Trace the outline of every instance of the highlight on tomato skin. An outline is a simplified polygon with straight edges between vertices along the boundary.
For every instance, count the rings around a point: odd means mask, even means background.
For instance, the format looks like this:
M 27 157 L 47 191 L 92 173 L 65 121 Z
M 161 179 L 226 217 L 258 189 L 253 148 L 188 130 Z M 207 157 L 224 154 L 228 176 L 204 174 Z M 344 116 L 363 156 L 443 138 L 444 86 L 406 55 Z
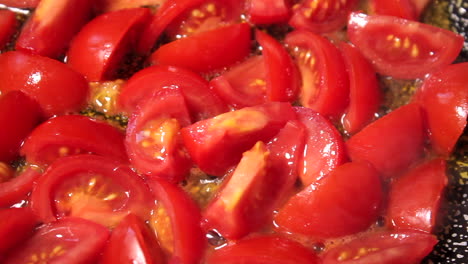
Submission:
M 8 180 L 0 183 L 0 207 L 6 208 L 11 207 L 28 199 L 28 195 L 32 190 L 35 183 L 39 178 L 43 174 L 34 168 L 29 167 L 22 172 L 15 176 L 15 177 Z M 11 173 L 14 174 L 14 172 Z
M 468 70 L 468 62 L 450 65 L 445 67 L 439 71 L 432 74 L 424 80 L 422 86 L 418 89 L 413 97 L 413 101 L 421 104 L 426 117 L 426 124 L 432 149 L 435 153 L 444 157 L 448 157 L 452 152 L 458 139 L 462 135 L 467 123 L 468 109 L 468 91 L 465 84 L 468 83 L 468 77 L 466 73 Z
M 232 264 L 244 263 L 257 264 L 317 264 L 321 262 L 318 256 L 316 256 L 314 252 L 297 242 L 278 235 L 267 235 L 263 236 L 258 236 L 239 240 L 231 244 L 216 250 L 207 256 L 206 264 L 217 264 L 219 263 Z
M 438 70 L 452 63 L 456 58 L 462 49 L 464 41 L 463 37 L 451 31 L 418 22 L 390 16 L 378 15 L 367 15 L 355 12 L 351 14 L 348 21 L 347 34 L 351 42 L 359 48 L 364 56 L 374 65 L 376 71 L 380 74 L 400 79 L 411 79 L 422 78 L 427 74 Z
M 128 166 L 110 158 L 89 154 L 83 154 L 61 158 L 52 163 L 38 180 L 31 194 L 31 207 L 41 220 L 47 223 L 69 216 L 84 218 L 101 224 L 110 228 L 115 227 L 128 213 L 133 213 L 144 219 L 148 219 L 152 203 L 152 196 L 148 187 L 142 178 Z
M 446 174 L 446 161 L 441 159 L 435 159 L 421 163 L 411 169 L 406 173 L 392 182 L 390 186 L 390 191 L 388 195 L 388 205 L 386 218 L 387 226 L 391 229 L 397 230 L 406 229 L 414 229 L 429 233 L 433 232 L 436 225 L 437 215 L 444 190 L 448 183 L 448 178 Z M 416 190 L 413 186 L 417 186 Z

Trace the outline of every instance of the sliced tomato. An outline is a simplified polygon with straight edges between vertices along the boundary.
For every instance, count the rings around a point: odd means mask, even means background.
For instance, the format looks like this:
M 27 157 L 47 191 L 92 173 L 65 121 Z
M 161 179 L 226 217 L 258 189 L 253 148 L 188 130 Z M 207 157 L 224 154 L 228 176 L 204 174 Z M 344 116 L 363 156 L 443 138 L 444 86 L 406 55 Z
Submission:
M 193 161 L 206 173 L 216 176 L 221 176 L 240 161 L 243 152 L 249 149 L 258 141 L 267 141 L 277 134 L 280 129 L 290 120 L 295 119 L 295 113 L 289 103 L 284 103 L 275 102 L 252 107 L 249 107 L 219 115 L 213 118 L 200 121 L 182 129 L 181 131 L 184 142 Z
M 266 72 L 264 58 L 263 54 L 249 57 L 249 58 L 235 65 L 221 75 L 212 79 L 210 82 L 210 88 L 214 90 L 221 99 L 235 109 L 262 104 L 267 102 L 266 89 Z M 238 77 L 242 75 L 242 79 Z
M 0 219 L 2 219 L 2 225 L 0 225 L 0 255 L 4 256 L 9 250 L 23 242 L 29 237 L 33 234 L 33 231 L 39 221 L 31 209 L 26 207 L 27 208 L 16 208 L 0 209 Z M 0 261 L 2 258 L 0 256 Z
M 171 23 L 166 29 L 166 34 L 168 34 L 171 39 L 181 38 L 207 31 L 215 29 L 219 27 L 241 22 L 241 16 L 244 11 L 245 0 L 205 0 L 199 5 L 187 10 Z
M 384 16 L 376 15 L 370 16 L 360 13 L 353 13 L 349 18 L 347 31 L 349 39 L 360 49 L 365 57 L 372 62 L 377 72 L 381 74 L 403 79 L 423 78 L 425 74 L 433 72 L 453 62 L 463 47 L 464 38 L 456 33 L 433 26 L 390 16 Z
M 168 263 L 174 263 L 195 264 L 199 263 L 206 246 L 206 240 L 200 226 L 201 215 L 199 209 L 193 200 L 180 187 L 163 180 L 149 180 L 148 183 L 157 201 L 156 207 L 150 220 L 150 225 L 156 233 L 161 246 L 170 259 Z
M 287 35 L 285 41 L 289 47 L 302 75 L 302 85 L 299 96 L 302 106 L 308 107 L 324 115 L 338 120 L 347 106 L 349 97 L 349 83 L 348 78 L 342 57 L 339 50 L 326 38 L 305 30 L 296 30 Z
M 15 32 L 17 25 L 16 15 L 14 12 L 7 10 L 0 10 L 0 49 L 3 49 L 7 43 L 8 43 Z
M 468 70 L 468 63 L 461 63 L 448 66 L 439 71 L 432 74 L 424 81 L 422 86 L 417 90 L 413 100 L 420 103 L 426 115 L 430 141 L 435 152 L 440 155 L 449 156 L 453 149 L 458 139 L 462 134 L 467 123 L 468 109 L 468 91 L 465 84 L 468 83 L 468 77 L 466 73 Z
M 286 49 L 275 39 L 269 35 L 257 29 L 256 34 L 256 38 L 262 48 L 266 72 L 267 97 L 269 101 L 276 101 L 291 102 L 295 101 L 297 96 L 300 85 L 300 77 L 297 69 L 292 59 Z
M 431 233 L 435 227 L 437 215 L 443 191 L 448 182 L 446 171 L 446 161 L 441 159 L 435 159 L 421 164 L 395 180 L 391 185 L 387 211 L 387 223 L 389 227 L 393 227 L 398 230 L 403 229 L 415 229 Z M 417 186 L 417 192 L 410 186 Z
M 254 24 L 271 24 L 284 23 L 288 21 L 291 14 L 289 3 L 287 0 L 250 0 L 248 7 L 248 11 L 249 21 Z
M 31 9 L 36 7 L 40 1 L 41 0 L 0 0 L 0 4 L 3 4 L 9 7 L 22 8 L 26 8 Z
M 382 98 L 382 93 L 379 86 L 375 71 L 372 66 L 363 56 L 358 49 L 351 45 L 346 43 L 341 43 L 340 46 L 349 78 L 350 97 L 348 109 L 342 119 L 343 128 L 350 134 L 354 134 L 360 130 L 366 125 L 372 121 L 379 109 Z
M 19 156 L 19 149 L 23 141 L 28 135 L 42 119 L 42 112 L 39 106 L 36 102 L 20 91 L 10 91 L 0 97 L 0 124 L 4 124 L 4 129 L 0 129 L 0 161 L 9 162 L 13 160 Z
M 410 20 L 418 20 L 418 14 L 416 13 L 416 9 L 411 0 L 398 0 L 394 1 L 378 0 L 371 0 L 369 4 L 371 9 L 374 14 L 392 16 Z
M 27 199 L 28 194 L 32 191 L 34 183 L 42 174 L 34 168 L 27 168 L 24 172 L 13 178 L 8 181 L 0 183 L 0 207 L 8 207 L 12 206 L 16 203 L 20 202 L 24 199 Z
M 192 165 L 190 158 L 183 145 L 180 133 L 180 128 L 191 124 L 189 114 L 183 97 L 179 89 L 163 89 L 141 104 L 139 108 L 132 116 L 129 121 L 126 137 L 126 146 L 132 164 L 137 171 L 151 177 L 160 177 L 172 182 L 179 182 L 187 176 Z
M 378 171 L 386 178 L 396 177 L 421 158 L 423 154 L 425 138 L 424 132 L 422 111 L 420 106 L 416 104 L 410 104 L 401 107 L 372 123 L 350 138 L 346 143 L 349 156 L 353 161 L 359 161 L 366 160 L 373 164 Z
M 230 264 L 246 263 L 253 264 L 313 264 L 320 263 L 319 259 L 314 253 L 297 242 L 280 236 L 260 236 L 237 241 L 230 245 L 218 249 L 208 256 L 207 260 L 207 264 L 215 264 L 219 263 Z
M 124 144 L 124 135 L 119 130 L 105 122 L 92 119 L 88 117 L 77 115 L 66 115 L 53 118 L 34 129 L 25 141 L 21 148 L 21 153 L 29 163 L 45 166 L 49 165 L 58 158 L 83 153 L 93 153 L 99 155 L 110 157 L 121 162 L 127 162 L 128 160 Z
M 12 167 L 8 164 L 4 162 L 0 162 L 0 184 L 5 182 L 13 178 L 15 174 L 15 172 Z
M 14 51 L 4 53 L 0 55 L 0 92 L 4 93 L 14 90 L 20 90 L 38 102 L 42 108 L 47 117 L 64 114 L 77 111 L 84 105 L 88 91 L 88 84 L 82 76 L 62 63 L 48 58 L 36 55 L 31 55 L 21 52 Z
M 182 68 L 171 66 L 152 66 L 142 70 L 133 75 L 123 87 L 119 96 L 119 103 L 122 109 L 129 113 L 133 112 L 140 101 L 152 95 L 159 90 L 178 86 L 183 94 L 193 120 L 200 120 L 212 117 L 228 111 L 228 109 L 224 104 L 214 93 L 210 91 L 207 81 L 197 74 L 189 70 Z
M 305 186 L 315 183 L 321 179 L 340 165 L 346 162 L 347 158 L 344 141 L 341 135 L 332 123 L 328 119 L 316 112 L 310 109 L 302 107 L 295 107 L 298 119 L 306 128 L 306 139 L 305 146 L 298 163 L 297 170 L 300 179 Z
M 157 49 L 151 56 L 149 60 L 151 64 L 173 65 L 187 68 L 196 72 L 204 73 L 208 73 L 216 70 L 220 70 L 244 59 L 250 52 L 250 46 L 251 42 L 250 33 L 250 26 L 246 23 L 241 23 L 222 27 L 185 38 L 174 41 L 164 45 Z
M 383 196 L 382 185 L 379 174 L 369 163 L 352 162 L 341 165 L 320 181 L 307 187 L 303 190 L 290 198 L 288 202 L 281 208 L 275 218 L 275 222 L 278 229 L 283 232 L 291 232 L 306 235 L 311 237 L 326 238 L 338 237 L 353 234 L 366 229 L 376 220 L 378 215 Z
M 13 251 L 9 253 L 4 263 L 9 264 L 18 264 L 35 262 L 52 263 L 51 262 L 76 264 L 81 263 L 92 263 L 96 261 L 109 236 L 109 231 L 103 226 L 84 219 L 70 217 L 51 223 L 44 225 L 28 240 L 18 247 Z
M 133 214 L 130 214 L 124 218 L 120 224 L 113 230 L 108 242 L 103 251 L 100 263 L 104 264 L 129 263 L 143 263 L 152 264 L 163 263 L 164 257 L 155 235 L 149 227 L 143 221 Z
M 88 81 L 99 81 L 113 79 L 117 77 L 117 71 L 125 55 L 129 53 L 136 46 L 136 40 L 140 35 L 145 24 L 149 21 L 151 16 L 148 8 L 132 8 L 106 13 L 95 18 L 83 27 L 73 40 L 67 54 L 68 57 L 67 62 L 72 68 L 81 73 L 86 77 Z
M 97 13 L 103 13 L 115 11 L 125 9 L 136 8 L 146 6 L 155 7 L 159 6 L 165 2 L 167 0 L 97 0 L 94 4 L 94 8 Z
M 138 43 L 137 48 L 138 53 L 145 55 L 151 52 L 158 39 L 168 25 L 187 10 L 191 8 L 199 5 L 205 1 L 203 0 L 165 0 L 154 15 L 151 22 L 145 27 L 141 36 Z
M 149 219 L 149 211 L 153 202 L 150 191 L 141 178 L 127 166 L 108 158 L 95 155 L 77 155 L 59 159 L 52 163 L 46 171 L 39 179 L 31 195 L 31 206 L 43 222 L 52 222 L 70 215 L 91 220 L 111 228 L 115 227 L 128 213 L 133 213 L 144 219 Z
M 339 29 L 345 26 L 348 13 L 355 8 L 359 1 L 355 0 L 302 0 L 293 7 L 293 13 L 289 23 L 293 27 L 297 29 L 302 29 L 318 33 L 324 33 Z
M 44 56 L 53 58 L 57 58 L 64 53 L 70 42 L 73 37 L 87 21 L 91 18 L 92 8 L 92 0 L 41 0 L 38 4 L 33 14 L 22 28 L 16 43 L 16 50 L 25 51 Z
M 415 231 L 407 231 L 391 232 L 385 231 L 383 232 L 369 233 L 369 234 L 342 245 L 333 248 L 327 252 L 323 257 L 323 264 L 397 264 L 420 263 L 422 259 L 432 251 L 433 246 L 438 242 L 434 235 Z

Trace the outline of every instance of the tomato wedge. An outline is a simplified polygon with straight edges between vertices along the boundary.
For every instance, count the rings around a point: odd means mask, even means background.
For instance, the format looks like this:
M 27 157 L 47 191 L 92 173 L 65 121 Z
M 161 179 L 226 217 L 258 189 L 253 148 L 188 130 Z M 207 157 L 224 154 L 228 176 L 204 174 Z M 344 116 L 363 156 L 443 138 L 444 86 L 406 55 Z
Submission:
M 419 16 L 416 12 L 415 6 L 413 5 L 412 0 L 398 0 L 394 1 L 378 0 L 370 0 L 370 7 L 373 12 L 378 15 L 382 15 L 399 17 L 404 19 L 413 20 L 417 21 Z
M 16 43 L 16 50 L 25 51 L 44 56 L 53 58 L 57 58 L 64 53 L 72 38 L 91 17 L 92 9 L 92 0 L 41 0 L 38 5 L 33 14 L 23 27 Z
M 341 135 L 332 123 L 328 119 L 308 108 L 300 107 L 295 108 L 298 119 L 306 128 L 306 137 L 305 146 L 297 165 L 297 171 L 300 179 L 305 186 L 315 183 L 331 172 L 337 167 L 347 161 L 347 158 L 344 141 Z
M 47 117 L 65 114 L 77 111 L 84 105 L 89 88 L 85 79 L 79 74 L 71 69 L 65 64 L 49 58 L 36 55 L 30 55 L 22 52 L 12 51 L 0 55 L 0 92 L 4 93 L 14 90 L 19 90 L 34 99 L 39 103 Z
M 350 87 L 350 96 L 349 105 L 344 116 L 342 118 L 342 123 L 345 130 L 350 134 L 354 134 L 360 130 L 366 125 L 372 121 L 378 111 L 383 96 L 379 86 L 375 71 L 372 66 L 363 56 L 357 48 L 347 43 L 341 43 L 340 47 L 348 74 L 349 74 Z
M 342 57 L 339 50 L 326 38 L 305 30 L 296 30 L 286 35 L 285 42 L 289 47 L 291 52 L 302 75 L 302 84 L 299 97 L 301 105 L 310 108 L 319 113 L 337 120 L 339 119 L 347 106 L 349 98 L 349 83 L 348 78 Z
M 109 231 L 103 226 L 84 219 L 69 217 L 44 225 L 28 240 L 8 254 L 4 263 L 9 264 L 29 263 L 33 262 L 56 263 L 68 263 L 72 264 L 85 263 L 92 263 L 98 259 L 99 255 L 109 236 Z
M 433 72 L 453 62 L 460 52 L 463 46 L 464 38 L 456 33 L 433 26 L 390 16 L 384 16 L 376 15 L 370 16 L 360 13 L 352 13 L 348 22 L 348 27 L 347 31 L 349 40 L 359 48 L 367 59 L 372 62 L 377 72 L 381 74 L 403 79 L 409 79 L 422 78 L 425 74 Z
M 122 62 L 125 55 L 129 53 L 136 45 L 135 41 L 140 35 L 144 26 L 150 19 L 150 11 L 146 8 L 132 8 L 106 13 L 95 18 L 83 27 L 73 40 L 67 53 L 68 57 L 67 63 L 74 69 L 84 75 L 88 81 L 100 81 L 114 79 L 117 74 L 118 67 Z
M 452 151 L 459 137 L 462 135 L 467 123 L 468 109 L 468 91 L 465 84 L 468 83 L 468 77 L 466 73 L 468 70 L 468 63 L 461 63 L 448 66 L 441 70 L 430 75 L 423 83 L 414 96 L 414 101 L 420 103 L 426 114 L 429 137 L 433 148 L 436 153 L 443 156 L 448 157 Z
M 208 256 L 207 260 L 207 264 L 219 264 L 217 263 L 230 264 L 246 263 L 253 264 L 313 264 L 320 263 L 319 258 L 311 251 L 295 241 L 279 236 L 260 236 L 237 241 L 233 244 L 218 249 Z
M 0 4 L 3 4 L 9 7 L 22 8 L 35 8 L 40 1 L 41 0 L 0 0 Z
M 4 124 L 5 128 L 0 130 L 0 161 L 9 162 L 13 160 L 19 156 L 19 149 L 23 141 L 27 136 L 42 119 L 42 112 L 39 106 L 36 102 L 20 91 L 10 91 L 0 97 L 0 124 Z
M 274 102 L 252 107 L 248 107 L 219 115 L 213 118 L 200 121 L 182 129 L 181 131 L 184 142 L 193 161 L 205 172 L 214 176 L 221 176 L 240 161 L 243 152 L 249 149 L 258 141 L 267 141 L 277 134 L 280 129 L 290 120 L 295 119 L 295 114 L 293 109 L 289 103 Z
M 0 10 L 0 50 L 4 48 L 7 43 L 8 43 L 15 32 L 17 24 L 16 15 L 14 12 L 7 10 Z
M 278 229 L 283 232 L 287 232 L 296 233 L 318 238 L 330 238 L 353 234 L 364 230 L 370 226 L 377 218 L 383 197 L 382 185 L 379 173 L 368 163 L 351 162 L 341 165 L 320 181 L 307 187 L 303 190 L 290 198 L 288 202 L 281 208 L 275 218 L 275 222 Z
M 248 6 L 248 11 L 249 21 L 254 24 L 275 24 L 284 23 L 288 21 L 291 14 L 290 6 L 289 5 L 289 1 L 285 0 L 251 0 Z
M 295 101 L 300 85 L 300 79 L 298 71 L 292 59 L 282 44 L 266 33 L 265 33 L 257 29 L 256 34 L 257 40 L 262 48 L 266 72 L 266 86 L 267 88 L 266 93 L 269 101 L 276 101 L 291 102 Z
M 136 170 L 150 177 L 160 177 L 172 182 L 180 182 L 187 176 L 191 167 L 192 163 L 188 154 L 183 146 L 182 139 L 180 135 L 180 131 L 181 127 L 191 124 L 189 114 L 183 97 L 179 89 L 163 89 L 141 104 L 139 108 L 131 117 L 127 128 L 126 141 L 127 150 L 132 164 Z
M 192 117 L 196 121 L 212 117 L 228 111 L 228 109 L 220 99 L 209 89 L 208 82 L 199 75 L 189 70 L 183 68 L 172 66 L 151 66 L 140 71 L 133 75 L 123 87 L 119 96 L 119 103 L 122 109 L 130 114 L 134 111 L 139 102 L 144 99 L 150 97 L 159 90 L 174 87 L 178 87 L 181 91 L 184 97 Z
M 169 263 L 179 263 L 194 264 L 199 263 L 206 246 L 206 241 L 200 225 L 201 216 L 200 211 L 195 203 L 180 187 L 163 180 L 152 180 L 147 181 L 157 201 L 156 207 L 150 220 L 150 225 L 156 233 L 161 246 L 169 258 Z
M 337 247 L 330 250 L 323 256 L 323 264 L 397 264 L 420 263 L 423 258 L 432 251 L 432 249 L 437 242 L 437 238 L 430 234 L 414 231 L 405 231 L 393 232 L 384 231 L 369 234 Z
M 8 181 L 0 183 L 0 207 L 8 207 L 12 206 L 16 203 L 21 202 L 22 199 L 27 199 L 28 194 L 32 191 L 34 183 L 42 174 L 33 168 L 27 168 L 24 172 L 13 178 Z
M 245 23 L 241 23 L 222 27 L 185 38 L 173 41 L 158 48 L 150 57 L 150 63 L 154 65 L 156 64 L 180 66 L 201 73 L 207 73 L 230 66 L 246 57 L 250 52 L 250 46 L 251 42 L 249 25 Z
M 446 161 L 441 159 L 436 159 L 422 163 L 397 179 L 391 184 L 387 212 L 387 223 L 389 227 L 393 227 L 398 230 L 403 229 L 417 229 L 428 233 L 432 232 L 435 226 L 438 211 L 443 191 L 448 182 L 446 171 Z M 418 186 L 418 191 L 416 191 L 410 186 Z
M 97 0 L 94 4 L 94 8 L 97 13 L 103 13 L 115 11 L 124 9 L 135 8 L 146 6 L 155 7 L 159 6 L 167 0 Z
M 93 153 L 98 155 L 107 156 L 124 163 L 129 161 L 128 160 L 124 144 L 124 136 L 119 130 L 105 122 L 92 119 L 88 117 L 77 115 L 66 115 L 53 118 L 35 128 L 24 142 L 21 148 L 21 153 L 29 163 L 39 165 L 45 166 L 49 165 L 58 158 L 83 153 Z
M 424 132 L 422 111 L 420 106 L 416 104 L 409 104 L 399 108 L 370 124 L 349 139 L 346 143 L 349 156 L 353 161 L 370 161 L 385 179 L 396 177 L 420 159 L 423 155 L 425 138 Z
M 91 220 L 111 228 L 115 227 L 128 213 L 133 213 L 144 219 L 148 219 L 151 206 L 153 201 L 150 191 L 142 179 L 128 167 L 108 158 L 95 155 L 77 155 L 59 159 L 52 163 L 46 171 L 39 179 L 31 195 L 31 206 L 43 222 L 51 222 L 69 216 L 75 216 Z
M 0 261 L 2 258 L 9 250 L 18 245 L 24 241 L 33 234 L 33 231 L 39 221 L 31 209 L 26 207 L 27 208 L 16 208 L 0 209 L 0 219 L 2 219 L 2 224 L 0 227 L 0 256 L 1 254 Z
M 293 27 L 297 29 L 302 29 L 318 33 L 324 33 L 339 29 L 345 26 L 348 13 L 356 6 L 359 1 L 355 0 L 302 0 L 293 7 L 293 13 L 289 23 Z
M 104 264 L 125 263 L 141 263 L 154 264 L 161 263 L 165 260 L 155 235 L 143 221 L 133 214 L 130 214 L 124 218 L 120 224 L 113 230 L 108 242 L 104 249 L 100 263 Z

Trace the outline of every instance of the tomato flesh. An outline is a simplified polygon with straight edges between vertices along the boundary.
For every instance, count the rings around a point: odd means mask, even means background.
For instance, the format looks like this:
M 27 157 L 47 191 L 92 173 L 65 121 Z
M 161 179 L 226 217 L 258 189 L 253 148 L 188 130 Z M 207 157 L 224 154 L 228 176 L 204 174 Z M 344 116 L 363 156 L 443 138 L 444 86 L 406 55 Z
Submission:
M 8 42 L 9 42 L 15 31 L 17 25 L 16 16 L 14 12 L 7 10 L 0 10 L 0 49 L 3 49 Z

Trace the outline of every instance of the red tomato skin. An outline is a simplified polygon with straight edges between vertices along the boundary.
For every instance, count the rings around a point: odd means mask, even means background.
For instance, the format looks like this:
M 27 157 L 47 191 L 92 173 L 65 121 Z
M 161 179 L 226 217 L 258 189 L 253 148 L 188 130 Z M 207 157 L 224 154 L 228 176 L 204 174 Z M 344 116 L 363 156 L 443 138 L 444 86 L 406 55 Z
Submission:
M 2 224 L 0 227 L 0 235 L 2 239 L 0 241 L 0 260 L 1 260 L 5 253 L 17 245 L 24 241 L 30 236 L 32 235 L 34 229 L 39 222 L 37 218 L 30 208 L 26 207 L 24 208 L 9 208 L 0 210 L 0 219 L 2 219 Z
M 266 33 L 258 30 L 256 32 L 256 37 L 262 49 L 266 71 L 267 89 L 267 97 L 269 101 L 274 101 L 291 102 L 295 101 L 300 87 L 300 79 L 298 71 L 292 59 L 286 49 L 275 39 Z
M 348 21 L 347 33 L 350 41 L 360 49 L 362 53 L 374 66 L 376 71 L 381 74 L 401 79 L 409 79 L 422 78 L 427 74 L 438 70 L 448 65 L 454 61 L 463 47 L 464 38 L 456 33 L 426 24 L 390 16 L 386 16 L 376 15 L 370 16 L 360 13 L 352 13 Z M 405 45 L 405 39 L 408 40 Z
M 200 169 L 213 176 L 222 176 L 241 159 L 242 153 L 249 149 L 258 141 L 267 141 L 273 137 L 289 120 L 295 119 L 295 114 L 293 108 L 288 103 L 273 102 L 257 106 L 244 108 L 233 112 L 229 112 L 210 119 L 200 121 L 182 129 L 181 132 L 183 140 L 192 159 L 200 168 Z
M 114 213 L 119 213 L 126 214 L 133 213 L 147 220 L 152 201 L 150 192 L 147 186 L 141 178 L 127 166 L 106 157 L 88 154 L 86 154 L 66 157 L 59 159 L 52 163 L 36 183 L 31 194 L 31 207 L 41 220 L 46 223 L 53 222 L 59 219 L 66 218 L 67 212 L 59 212 L 56 207 L 57 203 L 54 198 L 60 183 L 74 176 L 78 177 L 81 175 L 94 174 L 112 178 L 115 183 L 125 188 L 125 194 L 128 198 L 117 208 L 106 208 L 100 211 L 103 215 L 102 220 L 95 216 L 93 220 L 103 224 L 114 224 L 109 222 L 109 217 L 105 218 L 104 216 L 110 216 Z M 104 214 L 105 209 L 116 209 L 108 214 Z
M 349 77 L 350 85 L 350 96 L 349 105 L 342 119 L 342 123 L 345 130 L 350 134 L 354 134 L 370 123 L 378 112 L 382 96 L 375 71 L 372 66 L 363 56 L 357 48 L 347 43 L 341 43 L 340 47 Z
M 106 13 L 97 17 L 86 24 L 75 37 L 71 43 L 68 53 L 68 58 L 67 62 L 71 67 L 85 76 L 88 81 L 100 81 L 114 79 L 117 74 L 117 70 L 125 55 L 130 52 L 135 45 L 135 40 L 140 36 L 143 26 L 150 20 L 151 14 L 149 9 L 145 8 L 132 8 Z
M 80 218 L 68 217 L 57 221 L 41 226 L 30 239 L 9 253 L 4 263 L 9 264 L 30 263 L 32 255 L 40 256 L 41 253 L 46 253 L 46 261 L 56 263 L 67 263 L 71 264 L 88 263 L 93 263 L 98 260 L 99 255 L 105 244 L 109 236 L 109 232 L 105 227 L 90 221 Z M 52 251 L 59 245 L 64 253 L 60 255 L 52 257 L 49 255 L 53 255 Z
M 222 27 L 185 38 L 173 41 L 158 48 L 150 57 L 149 62 L 153 65 L 159 64 L 164 65 L 172 65 L 186 68 L 199 73 L 207 73 L 230 66 L 246 57 L 250 52 L 250 46 L 251 42 L 250 33 L 250 26 L 246 23 L 241 23 Z
M 395 1 L 375 0 L 370 0 L 370 7 L 373 12 L 378 15 L 383 15 L 399 17 L 405 19 L 417 21 L 418 19 L 418 15 L 414 6 L 411 0 L 399 0 Z
M 465 84 L 468 83 L 468 78 L 466 72 L 468 72 L 468 63 L 461 63 L 448 66 L 441 70 L 430 75 L 423 83 L 414 96 L 413 101 L 420 103 L 426 115 L 426 120 L 432 147 L 437 154 L 448 157 L 452 151 L 458 139 L 462 134 L 467 123 L 468 109 L 468 91 Z
M 159 90 L 176 86 L 180 88 L 189 109 L 194 120 L 201 120 L 215 116 L 228 111 L 229 110 L 219 98 L 214 93 L 209 90 L 208 82 L 199 75 L 191 71 L 180 67 L 159 65 L 146 68 L 138 72 L 129 79 L 122 89 L 118 99 L 119 104 L 121 108 L 129 113 L 133 112 L 140 101 L 150 96 Z
M 43 123 L 34 129 L 25 141 L 21 148 L 20 152 L 26 159 L 29 163 L 45 166 L 49 165 L 57 159 L 65 155 L 73 155 L 73 149 L 80 149 L 82 153 L 92 153 L 103 156 L 107 156 L 123 163 L 128 162 L 128 158 L 126 152 L 124 144 L 124 135 L 119 130 L 105 122 L 79 115 L 66 115 L 53 118 Z M 71 153 L 65 154 L 61 154 L 58 149 L 55 155 L 48 153 L 48 149 L 55 146 L 68 148 Z
M 401 107 L 368 125 L 359 132 L 350 138 L 346 143 L 349 156 L 352 161 L 369 161 L 382 175 L 386 179 L 398 176 L 422 157 L 424 150 L 425 137 L 424 132 L 423 117 L 421 107 L 416 104 L 410 104 Z
M 0 4 L 3 4 L 9 7 L 22 8 L 36 8 L 36 7 L 40 1 L 41 0 L 0 0 Z
M 436 218 L 444 188 L 446 187 L 448 180 L 446 173 L 446 161 L 441 159 L 435 159 L 421 164 L 395 180 L 391 185 L 387 211 L 387 222 L 389 227 L 397 230 L 408 229 L 414 229 L 423 231 L 429 233 L 433 232 L 436 222 Z M 417 186 L 417 189 L 411 187 Z
M 17 25 L 16 15 L 14 12 L 7 10 L 0 10 L 0 49 L 3 49 L 7 43 L 8 43 L 15 32 Z
M 167 0 L 99 0 L 94 2 L 94 8 L 95 12 L 99 13 L 103 13 L 121 10 L 124 9 L 136 8 L 146 6 L 159 6 Z
M 348 13 L 356 6 L 359 1 L 355 0 L 337 1 L 326 1 L 304 0 L 293 7 L 293 13 L 289 23 L 293 28 L 306 30 L 317 33 L 325 33 L 340 29 L 345 26 Z
M 0 123 L 9 128 L 0 130 L 0 161 L 9 162 L 13 160 L 19 156 L 19 149 L 23 141 L 27 136 L 42 119 L 42 113 L 40 107 L 36 102 L 20 91 L 10 91 L 0 97 Z
M 6 182 L 0 183 L 0 207 L 9 207 L 22 200 L 27 198 L 28 193 L 32 192 L 34 182 L 41 176 L 41 173 L 32 168 L 28 168 L 22 173 Z
M 306 137 L 305 146 L 298 162 L 297 171 L 300 179 L 304 186 L 307 186 L 318 181 L 348 160 L 346 153 L 345 143 L 340 133 L 328 119 L 316 112 L 308 108 L 302 107 L 295 107 L 298 120 L 306 127 Z
M 295 46 L 302 49 L 311 51 L 314 62 L 310 61 L 304 65 L 300 64 L 298 56 L 293 56 L 295 57 L 302 75 L 302 85 L 299 97 L 302 106 L 308 107 L 317 112 L 333 119 L 339 119 L 347 106 L 349 98 L 349 82 L 343 60 L 339 50 L 326 38 L 305 30 L 295 30 L 287 35 L 284 42 L 294 51 Z
M 57 58 L 64 53 L 74 35 L 78 32 L 91 16 L 92 6 L 92 0 L 41 0 L 30 19 L 26 23 L 23 27 L 16 43 L 16 50 L 23 51 L 52 58 Z
M 320 259 L 311 251 L 303 246 L 299 243 L 284 237 L 278 236 L 259 236 L 241 240 L 229 245 L 216 250 L 207 257 L 207 264 L 216 264 L 220 263 L 227 264 L 237 264 L 241 263 L 258 264 L 316 264 L 321 263 Z
M 288 202 L 281 208 L 275 218 L 275 222 L 278 230 L 282 232 L 288 232 L 302 234 L 310 237 L 323 238 L 330 238 L 353 234 L 366 229 L 377 219 L 383 195 L 381 179 L 378 172 L 368 163 L 350 162 L 339 166 L 326 177 L 317 183 L 310 185 L 300 192 L 290 198 Z
M 0 55 L 0 86 L 0 91 L 3 93 L 14 90 L 20 90 L 38 102 L 43 110 L 46 117 L 65 114 L 77 111 L 84 105 L 89 88 L 87 83 L 83 76 L 71 69 L 63 63 L 44 57 L 36 55 L 30 55 L 22 52 L 12 51 Z
M 163 180 L 150 179 L 148 183 L 157 201 L 161 202 L 166 209 L 170 218 L 174 242 L 174 252 L 170 259 L 169 263 L 175 263 L 194 264 L 199 263 L 206 246 L 206 240 L 203 232 L 200 226 L 201 216 L 200 210 L 193 200 L 178 186 Z
M 421 232 L 409 230 L 403 230 L 395 232 L 382 231 L 369 234 L 333 248 L 324 254 L 322 258 L 324 264 L 397 264 L 420 263 L 422 259 L 430 253 L 437 242 L 437 238 L 433 235 Z M 359 252 L 364 251 L 368 251 L 363 254 Z
M 204 0 L 165 0 L 162 4 L 158 9 L 154 15 L 151 22 L 145 27 L 142 33 L 137 46 L 137 52 L 143 55 L 150 53 L 153 47 L 160 36 L 169 24 L 173 21 L 180 15 L 190 8 L 200 5 Z
M 101 264 L 136 263 L 154 264 L 163 263 L 164 257 L 155 235 L 143 221 L 133 214 L 129 214 L 112 232 L 108 242 L 104 249 L 100 262 Z
M 251 0 L 248 7 L 248 11 L 249 21 L 254 24 L 271 24 L 284 23 L 288 21 L 291 15 L 290 5 L 289 7 L 287 0 Z
M 149 177 L 160 177 L 174 183 L 182 181 L 189 173 L 192 163 L 183 145 L 180 133 L 180 127 L 190 125 L 191 123 L 189 114 L 183 97 L 179 89 L 162 89 L 148 100 L 140 104 L 137 111 L 130 117 L 126 135 L 126 147 L 131 163 L 137 171 L 144 174 Z M 175 130 L 164 131 L 165 135 L 165 140 L 162 153 L 156 157 L 152 154 L 148 153 L 142 145 L 144 140 L 142 134 L 149 122 L 164 122 L 171 119 L 176 119 L 178 128 L 172 128 Z M 176 134 L 170 140 L 171 134 Z

